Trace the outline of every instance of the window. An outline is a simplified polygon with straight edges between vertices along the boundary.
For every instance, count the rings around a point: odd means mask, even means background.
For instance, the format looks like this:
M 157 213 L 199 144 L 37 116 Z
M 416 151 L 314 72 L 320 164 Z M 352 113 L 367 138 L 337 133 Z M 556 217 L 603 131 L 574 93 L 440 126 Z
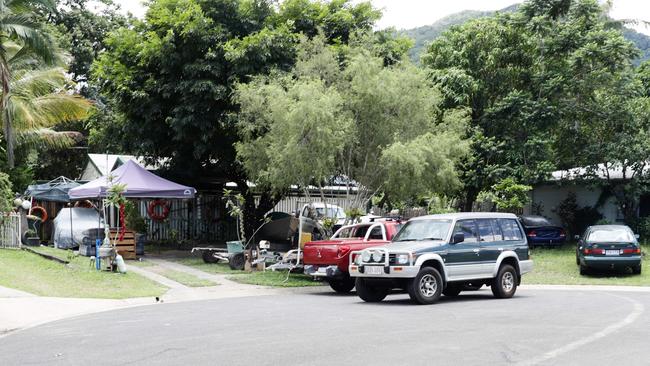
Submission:
M 522 240 L 522 236 L 521 232 L 517 223 L 514 219 L 498 219 L 499 225 L 503 234 L 503 240 L 510 241 L 518 240 Z
M 587 241 L 604 242 L 634 242 L 635 238 L 631 230 L 625 227 L 599 227 L 601 228 L 596 228 L 589 232 L 587 237 Z
M 381 226 L 376 226 L 374 227 L 373 227 L 368 238 L 370 240 L 384 240 L 384 239 Z
M 366 226 L 362 226 L 356 227 L 356 229 L 352 235 L 351 237 L 360 238 L 364 238 L 370 226 L 368 225 Z
M 477 232 L 475 220 L 463 220 L 457 222 L 454 230 L 454 234 L 460 233 L 464 234 L 464 242 L 470 243 L 474 243 L 479 241 L 479 237 Z
M 496 240 L 491 220 L 489 219 L 478 219 L 477 222 L 481 242 L 492 242 Z
M 503 234 L 501 228 L 498 223 L 497 219 L 489 219 L 490 222 L 493 228 L 494 236 L 494 241 L 503 241 Z
M 406 223 L 398 232 L 393 239 L 394 242 L 405 241 L 430 240 L 445 240 L 451 227 L 451 220 L 418 219 L 416 220 L 412 220 Z

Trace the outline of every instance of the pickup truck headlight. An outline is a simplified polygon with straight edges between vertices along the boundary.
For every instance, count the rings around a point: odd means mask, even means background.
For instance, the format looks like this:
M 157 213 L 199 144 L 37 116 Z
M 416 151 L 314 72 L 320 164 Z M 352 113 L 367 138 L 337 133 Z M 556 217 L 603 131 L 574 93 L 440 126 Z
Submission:
M 365 262 L 369 262 L 371 258 L 371 255 L 369 251 L 364 251 L 361 256 L 364 263 Z
M 409 255 L 407 254 L 397 254 L 396 257 L 396 264 L 402 265 L 410 263 L 409 262 Z
M 375 262 L 380 262 L 382 258 L 383 255 L 382 252 L 376 251 L 375 250 L 372 254 L 372 260 Z

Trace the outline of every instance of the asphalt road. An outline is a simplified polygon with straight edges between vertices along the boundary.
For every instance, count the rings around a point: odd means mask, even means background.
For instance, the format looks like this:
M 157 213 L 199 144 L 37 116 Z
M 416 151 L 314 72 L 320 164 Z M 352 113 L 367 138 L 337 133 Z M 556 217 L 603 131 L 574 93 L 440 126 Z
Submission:
M 0 365 L 329 365 L 502 365 L 506 364 L 541 365 L 650 365 L 650 293 L 614 292 L 575 290 L 571 291 L 519 289 L 514 299 L 495 300 L 488 289 L 462 294 L 456 299 L 444 298 L 433 306 L 413 306 L 406 295 L 392 295 L 380 304 L 365 304 L 356 296 L 340 296 L 322 288 L 317 292 L 156 305 L 101 313 L 61 321 L 22 331 L 0 339 Z

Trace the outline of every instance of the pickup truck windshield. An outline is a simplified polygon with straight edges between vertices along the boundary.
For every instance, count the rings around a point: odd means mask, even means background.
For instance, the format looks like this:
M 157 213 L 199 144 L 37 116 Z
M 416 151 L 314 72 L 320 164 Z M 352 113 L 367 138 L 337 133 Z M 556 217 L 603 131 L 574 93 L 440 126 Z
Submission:
M 443 220 L 432 219 L 428 220 L 416 220 L 407 222 L 398 233 L 393 240 L 394 242 L 407 241 L 432 240 L 445 240 L 451 227 L 452 220 Z

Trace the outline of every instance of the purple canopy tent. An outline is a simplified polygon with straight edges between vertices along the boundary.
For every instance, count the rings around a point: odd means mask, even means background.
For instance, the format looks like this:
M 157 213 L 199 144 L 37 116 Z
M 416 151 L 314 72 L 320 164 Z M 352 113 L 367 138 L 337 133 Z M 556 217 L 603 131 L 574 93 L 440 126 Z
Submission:
M 160 177 L 148 171 L 132 160 L 129 160 L 123 165 L 108 174 L 112 176 L 112 184 L 126 184 L 126 189 L 122 196 L 129 198 L 156 198 L 185 199 L 194 198 L 196 191 L 193 187 L 184 186 L 170 181 Z M 107 175 L 70 190 L 69 194 L 70 200 L 94 199 L 107 197 L 110 186 Z

